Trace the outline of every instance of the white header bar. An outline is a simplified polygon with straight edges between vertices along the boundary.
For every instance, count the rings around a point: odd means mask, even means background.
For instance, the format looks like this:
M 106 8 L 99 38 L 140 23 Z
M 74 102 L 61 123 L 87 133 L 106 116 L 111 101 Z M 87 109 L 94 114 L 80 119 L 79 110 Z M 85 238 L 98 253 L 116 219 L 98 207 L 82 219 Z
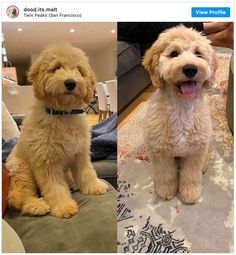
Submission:
M 142 22 L 149 21 L 211 21 L 234 21 L 234 4 L 231 0 L 227 3 L 223 2 L 206 3 L 198 2 L 171 2 L 167 1 L 163 2 L 152 1 L 142 2 L 132 1 L 120 3 L 121 2 L 100 2 L 96 1 L 91 2 L 87 1 L 88 2 L 68 2 L 60 3 L 62 2 L 50 3 L 28 3 L 14 2 L 2 3 L 2 22 L 56 22 L 60 21 L 67 22 L 86 22 L 90 21 L 99 22 L 138 21 Z M 202 11 L 198 13 L 197 17 L 192 17 L 192 7 L 207 9 L 215 7 L 216 11 L 212 12 L 214 16 L 201 15 Z M 224 16 L 217 8 L 223 9 L 226 8 L 230 9 L 230 16 Z M 15 6 L 17 10 L 11 10 L 11 6 Z M 15 14 L 13 13 L 19 11 Z
M 179 3 L 189 3 L 189 0 L 86 0 L 68 0 L 70 1 L 62 0 L 53 1 L 51 0 L 38 0 L 37 3 L 48 3 L 52 2 L 56 4 L 61 3 L 69 4 L 82 3 L 121 3 L 119 4 L 128 3 L 139 3 L 137 2 L 146 3 L 151 3 L 149 2 L 156 3 L 170 3 L 174 2 Z M 225 0 L 227 1 L 221 0 L 199 0 L 194 0 L 190 2 L 201 3 L 206 3 L 210 4 L 215 3 L 227 3 L 233 3 L 236 1 L 234 0 Z M 5 0 L 3 0 L 2 3 L 11 4 L 23 4 L 26 2 L 22 0 L 17 0 L 13 2 Z M 34 0 L 30 0 L 32 1 L 27 1 L 27 5 L 29 3 L 36 3 L 36 1 Z

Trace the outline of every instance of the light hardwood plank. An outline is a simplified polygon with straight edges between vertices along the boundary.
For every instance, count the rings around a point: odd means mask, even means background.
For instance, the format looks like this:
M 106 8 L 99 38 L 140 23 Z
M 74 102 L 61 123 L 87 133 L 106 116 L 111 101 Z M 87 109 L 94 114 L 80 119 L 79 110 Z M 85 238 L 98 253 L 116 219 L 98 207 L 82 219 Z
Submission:
M 90 114 L 90 113 L 86 115 L 87 117 L 88 122 L 89 126 L 94 126 L 92 125 L 98 124 L 98 119 L 99 115 L 97 114 Z
M 146 90 L 139 96 L 124 110 L 118 115 L 118 129 L 125 125 L 127 123 L 128 123 L 131 118 L 132 118 L 133 114 L 137 112 L 147 100 L 148 100 L 155 90 L 156 89 L 152 86 L 148 86 Z

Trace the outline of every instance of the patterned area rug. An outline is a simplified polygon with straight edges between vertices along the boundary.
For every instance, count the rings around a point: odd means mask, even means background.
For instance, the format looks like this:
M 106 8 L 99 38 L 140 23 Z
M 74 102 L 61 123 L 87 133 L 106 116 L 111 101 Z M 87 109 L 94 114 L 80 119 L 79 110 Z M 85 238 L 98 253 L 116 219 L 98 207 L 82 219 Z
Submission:
M 178 195 L 169 201 L 164 201 L 155 194 L 153 185 L 151 164 L 149 154 L 144 146 L 143 137 L 142 121 L 145 115 L 146 107 L 145 102 L 139 112 L 135 113 L 128 124 L 119 129 L 118 137 L 119 142 L 118 149 L 118 177 L 118 252 L 133 253 L 187 253 L 191 252 L 204 253 L 222 253 L 233 252 L 233 138 L 229 130 L 226 118 L 225 107 L 228 80 L 229 62 L 231 54 L 230 50 L 217 49 L 217 54 L 219 62 L 219 67 L 216 76 L 216 86 L 208 91 L 207 99 L 211 108 L 211 115 L 214 129 L 212 145 L 213 149 L 209 165 L 208 170 L 203 177 L 203 196 L 197 204 L 193 205 L 188 205 L 181 202 Z

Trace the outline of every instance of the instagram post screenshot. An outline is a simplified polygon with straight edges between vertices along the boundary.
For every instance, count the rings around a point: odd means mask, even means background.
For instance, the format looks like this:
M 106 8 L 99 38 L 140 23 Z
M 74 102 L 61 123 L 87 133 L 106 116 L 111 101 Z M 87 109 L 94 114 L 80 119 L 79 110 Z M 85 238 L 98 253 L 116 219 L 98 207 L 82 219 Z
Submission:
M 1 6 L 1 31 L 2 51 L 1 74 L 2 87 L 1 91 L 2 171 L 2 220 L 2 253 L 210 253 L 234 253 L 234 49 L 234 38 L 235 4 L 233 0 L 227 2 L 207 1 L 203 3 L 195 1 L 121 1 L 95 1 L 21 2 L 2 1 Z

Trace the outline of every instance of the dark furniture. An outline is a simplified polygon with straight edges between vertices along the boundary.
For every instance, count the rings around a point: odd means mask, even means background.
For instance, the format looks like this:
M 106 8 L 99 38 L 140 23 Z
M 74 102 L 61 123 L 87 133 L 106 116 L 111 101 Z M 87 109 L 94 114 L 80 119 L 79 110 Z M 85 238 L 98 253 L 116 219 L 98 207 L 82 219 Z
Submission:
M 73 198 L 79 205 L 79 212 L 69 219 L 59 218 L 49 215 L 34 217 L 26 215 L 21 215 L 20 212 L 13 209 L 7 209 L 4 219 L 15 231 L 17 233 L 21 240 L 27 253 L 69 253 L 73 252 L 78 253 L 116 253 L 117 247 L 117 233 L 116 190 L 109 184 L 109 191 L 103 195 L 91 196 L 82 194 L 78 192 L 73 193 Z M 8 240 L 10 245 L 11 240 Z
M 121 111 L 129 104 L 149 85 L 150 81 L 148 73 L 144 68 L 141 63 L 142 59 L 141 45 L 137 43 L 131 43 L 123 41 L 118 41 L 118 60 L 117 58 L 118 64 L 118 111 Z
M 234 90 L 233 86 L 234 76 L 234 54 L 232 54 L 230 62 L 229 73 L 228 89 L 227 96 L 226 111 L 227 115 L 228 125 L 233 135 L 234 135 L 234 118 L 233 120 L 234 114 Z

